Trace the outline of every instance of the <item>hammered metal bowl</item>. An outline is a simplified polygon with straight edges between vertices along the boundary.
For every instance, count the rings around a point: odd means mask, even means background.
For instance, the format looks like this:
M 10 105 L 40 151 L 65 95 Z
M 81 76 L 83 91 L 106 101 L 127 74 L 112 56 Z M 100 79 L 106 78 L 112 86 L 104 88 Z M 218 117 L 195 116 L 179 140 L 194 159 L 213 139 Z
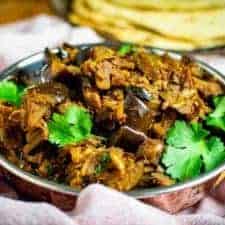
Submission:
M 208 190 L 211 182 L 219 176 L 225 169 L 225 163 L 210 172 L 203 174 L 196 178 L 168 187 L 146 188 L 139 188 L 125 193 L 128 195 L 141 200 L 147 203 L 152 204 L 160 208 L 168 211 L 174 213 L 191 206 L 200 201 Z M 3 173 L 14 186 L 18 192 L 30 197 L 35 200 L 47 201 L 55 205 L 64 210 L 70 210 L 74 208 L 79 191 L 71 187 L 53 182 L 33 175 L 22 170 L 6 160 L 4 156 L 0 154 L 0 166 L 2 167 Z M 38 77 L 40 69 L 46 64 L 45 59 L 44 52 L 41 52 L 26 58 L 11 66 L 1 73 L 0 74 L 0 80 L 11 76 L 15 76 L 19 73 L 32 74 L 32 77 Z M 206 64 L 196 60 L 196 62 L 199 66 L 210 74 L 218 79 L 225 84 L 225 77 L 220 73 Z M 107 43 L 103 43 L 99 44 L 86 44 L 74 46 L 85 52 L 89 48 L 98 45 L 116 46 L 119 44 Z M 149 51 L 160 55 L 165 53 L 165 51 L 160 49 L 145 47 Z M 167 52 L 173 58 L 179 59 L 183 56 L 177 53 Z M 57 49 L 53 50 L 57 52 Z

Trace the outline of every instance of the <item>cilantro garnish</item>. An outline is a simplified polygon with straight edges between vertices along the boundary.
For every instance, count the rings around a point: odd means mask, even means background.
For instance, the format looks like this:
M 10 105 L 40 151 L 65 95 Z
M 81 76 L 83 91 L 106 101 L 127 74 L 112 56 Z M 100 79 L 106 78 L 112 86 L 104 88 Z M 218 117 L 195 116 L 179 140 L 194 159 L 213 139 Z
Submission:
M 98 164 L 95 169 L 95 174 L 98 175 L 105 171 L 107 168 L 108 164 L 111 160 L 110 156 L 108 152 L 104 152 L 101 156 L 101 157 Z
M 218 96 L 213 98 L 213 102 L 215 107 L 215 110 L 211 113 L 209 115 L 206 119 L 206 123 L 208 126 L 212 126 L 220 129 L 224 131 L 225 131 L 225 96 Z
M 122 44 L 118 50 L 118 54 L 121 56 L 124 56 L 133 52 L 135 52 L 135 47 L 131 44 Z
M 166 172 L 173 178 L 182 181 L 186 180 L 186 179 L 198 176 L 201 172 L 208 171 L 212 170 L 225 160 L 225 148 L 223 143 L 218 137 L 210 136 L 208 131 L 204 129 L 201 124 L 197 123 L 193 123 L 190 125 L 183 121 L 176 121 L 174 125 L 168 132 L 166 140 L 167 146 L 162 158 L 162 162 L 166 168 Z
M 56 144 L 60 146 L 64 146 L 65 145 L 79 142 L 85 139 L 90 135 L 92 127 L 92 122 L 90 114 L 83 108 L 79 106 L 73 105 L 68 108 L 64 114 L 53 113 L 52 118 L 48 123 L 49 135 L 49 141 L 54 144 Z
M 0 100 L 4 101 L 13 105 L 18 106 L 21 104 L 21 101 L 25 91 L 25 87 L 22 85 L 18 85 L 11 81 L 3 81 L 1 82 L 0 83 Z

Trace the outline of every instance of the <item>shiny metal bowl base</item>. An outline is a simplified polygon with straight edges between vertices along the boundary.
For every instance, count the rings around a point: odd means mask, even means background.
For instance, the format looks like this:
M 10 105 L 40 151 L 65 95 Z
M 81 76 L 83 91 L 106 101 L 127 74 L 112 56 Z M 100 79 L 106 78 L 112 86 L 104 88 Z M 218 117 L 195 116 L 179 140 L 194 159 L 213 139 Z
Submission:
M 225 163 L 212 171 L 201 175 L 188 181 L 176 184 L 169 187 L 143 188 L 138 188 L 128 192 L 126 194 L 135 198 L 156 206 L 172 213 L 175 213 L 181 210 L 194 205 L 202 199 L 209 188 L 210 184 L 219 174 L 225 170 Z M 49 202 L 64 210 L 70 210 L 74 208 L 79 191 L 66 185 L 60 184 L 35 176 L 20 169 L 7 160 L 6 160 L 4 156 L 0 154 L 0 165 L 6 178 L 14 185 L 18 192 L 35 200 L 44 201 Z M 27 75 L 32 74 L 38 74 L 38 73 L 45 63 L 45 57 L 43 52 L 41 52 L 22 60 L 8 68 L 0 74 L 0 80 L 12 76 L 16 76 L 20 72 L 26 73 Z M 225 77 L 220 73 L 206 64 L 196 60 L 200 67 L 205 70 L 210 74 L 218 79 L 225 84 Z M 157 48 L 145 48 L 152 52 L 160 55 L 165 53 L 165 51 Z M 83 45 L 74 46 L 82 50 L 83 50 L 100 44 L 85 44 Z M 177 53 L 167 52 L 172 58 L 180 59 L 182 55 Z M 108 46 L 116 46 L 119 44 L 105 43 L 101 43 Z M 57 52 L 57 49 L 53 50 Z

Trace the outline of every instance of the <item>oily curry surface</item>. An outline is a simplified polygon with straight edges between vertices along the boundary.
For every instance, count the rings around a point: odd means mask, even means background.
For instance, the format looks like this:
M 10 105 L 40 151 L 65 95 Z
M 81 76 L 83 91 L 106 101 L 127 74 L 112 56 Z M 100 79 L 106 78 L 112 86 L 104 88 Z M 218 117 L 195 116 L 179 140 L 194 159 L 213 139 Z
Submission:
M 69 185 L 76 188 L 81 188 L 91 183 L 101 183 L 122 191 L 127 191 L 137 187 L 169 186 L 177 182 L 189 179 L 202 173 L 213 169 L 224 161 L 225 155 L 223 140 L 223 118 L 225 110 L 221 110 L 224 91 L 222 84 L 216 80 L 197 65 L 191 59 L 184 57 L 180 60 L 173 59 L 167 55 L 159 56 L 148 52 L 144 49 L 128 45 L 123 45 L 118 48 L 99 46 L 84 50 L 80 50 L 65 44 L 56 53 L 46 50 L 46 65 L 40 73 L 40 81 L 34 83 L 31 76 L 21 73 L 11 80 L 0 82 L 0 151 L 7 159 L 26 171 L 45 178 Z

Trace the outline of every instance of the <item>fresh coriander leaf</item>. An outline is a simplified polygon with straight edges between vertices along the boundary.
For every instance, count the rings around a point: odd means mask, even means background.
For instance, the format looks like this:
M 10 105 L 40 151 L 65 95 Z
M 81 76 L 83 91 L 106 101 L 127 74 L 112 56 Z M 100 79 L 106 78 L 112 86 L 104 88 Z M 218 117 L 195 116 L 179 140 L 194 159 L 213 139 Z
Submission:
M 225 149 L 224 145 L 221 140 L 217 137 L 210 137 L 207 130 L 203 129 L 202 125 L 198 123 L 188 124 L 183 121 L 176 121 L 173 127 L 168 131 L 166 141 L 167 145 L 164 153 L 162 159 L 162 163 L 166 168 L 166 172 L 172 177 L 181 181 L 187 180 L 188 179 L 199 175 L 201 171 L 210 171 L 216 167 L 225 160 Z
M 13 105 L 18 106 L 21 104 L 21 101 L 25 91 L 25 87 L 22 85 L 16 85 L 14 82 L 10 81 L 4 81 L 0 82 L 0 100 L 7 102 Z
M 95 169 L 95 174 L 98 175 L 105 171 L 106 170 L 108 165 L 111 160 L 110 156 L 108 152 L 104 152 L 101 156 L 101 157 L 98 164 L 97 165 Z
M 205 166 L 205 170 L 208 171 L 212 170 L 213 169 L 219 165 L 224 161 L 225 157 L 224 145 L 222 141 L 217 137 L 212 137 L 207 141 L 208 151 L 209 152 L 204 152 L 203 159 Z
M 185 150 L 178 149 L 170 146 L 168 146 L 166 150 L 166 152 L 163 157 L 163 163 L 167 168 L 167 173 L 171 175 L 174 179 L 183 180 L 185 180 L 191 177 L 194 177 L 199 175 L 202 164 L 201 160 L 199 156 L 200 155 L 195 155 L 193 151 L 188 154 L 187 154 Z
M 119 49 L 118 52 L 118 53 L 120 56 L 124 56 L 133 52 L 135 52 L 135 47 L 131 44 L 122 44 Z
M 224 131 L 225 131 L 225 96 L 217 96 L 213 98 L 213 102 L 215 107 L 215 110 L 211 113 L 209 115 L 206 119 L 206 123 L 208 126 L 212 126 L 220 129 Z
M 200 139 L 207 137 L 209 135 L 209 131 L 205 130 L 202 126 L 202 124 L 198 123 L 192 123 L 191 126 L 194 133 L 194 136 L 197 140 Z
M 193 130 L 188 126 L 186 124 L 184 121 L 176 121 L 173 127 L 170 128 L 167 134 L 167 138 L 166 141 L 168 145 L 175 146 L 179 148 L 182 148 L 187 145 L 191 143 L 190 136 L 194 136 Z
M 64 114 L 53 113 L 52 118 L 53 119 L 48 122 L 49 136 L 49 141 L 54 144 L 56 144 L 60 146 L 64 146 L 65 145 L 79 142 L 85 139 L 90 135 L 92 127 L 92 123 L 90 114 L 83 108 L 79 106 L 73 105 L 68 108 Z

